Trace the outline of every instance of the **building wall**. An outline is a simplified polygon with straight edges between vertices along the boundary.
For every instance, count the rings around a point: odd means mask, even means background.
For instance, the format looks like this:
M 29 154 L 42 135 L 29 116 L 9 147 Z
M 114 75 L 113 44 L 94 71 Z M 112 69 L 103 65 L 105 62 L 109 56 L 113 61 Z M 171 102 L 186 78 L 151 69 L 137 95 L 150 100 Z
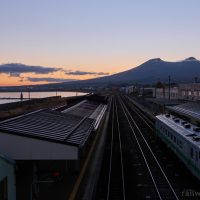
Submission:
M 200 83 L 189 83 L 185 84 L 179 84 L 179 92 L 181 99 L 197 100 L 199 100 L 200 98 Z
M 120 91 L 126 94 L 131 94 L 132 93 L 137 89 L 133 86 L 127 86 L 125 87 L 120 87 L 119 90 Z
M 165 99 L 169 99 L 169 88 L 156 88 L 154 94 L 155 97 L 158 98 Z M 175 88 L 171 88 L 170 91 L 170 99 L 178 99 L 179 97 L 179 90 L 176 86 Z
M 140 88 L 139 93 L 140 96 L 150 97 L 154 97 L 155 95 L 155 88 Z
M 15 200 L 16 198 L 15 176 L 15 170 L 14 165 L 10 163 L 4 159 L 0 157 L 0 181 L 1 181 L 5 178 L 7 177 L 7 186 L 8 200 Z
M 77 160 L 78 158 L 78 147 L 73 146 L 71 145 L 63 144 L 36 139 L 31 138 L 27 137 L 19 136 L 6 133 L 0 132 L 0 152 L 1 152 L 11 157 L 15 160 Z

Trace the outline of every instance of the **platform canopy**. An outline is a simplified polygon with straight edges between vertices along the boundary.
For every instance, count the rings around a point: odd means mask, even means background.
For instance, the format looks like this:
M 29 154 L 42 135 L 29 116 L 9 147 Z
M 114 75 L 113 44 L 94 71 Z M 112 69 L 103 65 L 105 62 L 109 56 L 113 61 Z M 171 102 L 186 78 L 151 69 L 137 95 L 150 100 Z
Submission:
M 20 159 L 24 160 L 29 159 L 78 159 L 78 153 L 79 149 L 83 147 L 87 141 L 89 137 L 92 132 L 95 120 L 87 117 L 88 116 L 82 117 L 60 112 L 48 110 L 44 110 L 32 113 L 4 121 L 0 123 L 0 151 L 10 156 L 14 159 Z
M 198 102 L 191 102 L 187 103 L 175 106 L 168 106 L 167 109 L 168 110 L 175 113 L 179 114 L 183 116 L 185 116 L 196 121 L 200 123 L 200 103 Z

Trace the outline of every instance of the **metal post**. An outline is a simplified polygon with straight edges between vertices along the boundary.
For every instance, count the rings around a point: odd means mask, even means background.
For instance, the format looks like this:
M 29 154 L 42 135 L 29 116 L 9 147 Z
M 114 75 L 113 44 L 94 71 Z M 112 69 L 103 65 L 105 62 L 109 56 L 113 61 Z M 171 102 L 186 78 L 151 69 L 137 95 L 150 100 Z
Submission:
M 171 85 L 171 77 L 169 75 L 169 102 L 170 100 L 170 93 L 171 87 L 170 89 Z

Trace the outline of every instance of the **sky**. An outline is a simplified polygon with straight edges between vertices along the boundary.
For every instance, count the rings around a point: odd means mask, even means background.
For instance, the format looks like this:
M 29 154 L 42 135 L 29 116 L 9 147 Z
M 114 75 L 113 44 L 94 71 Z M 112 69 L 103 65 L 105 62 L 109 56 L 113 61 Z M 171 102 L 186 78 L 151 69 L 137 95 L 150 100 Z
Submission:
M 123 71 L 137 66 L 150 59 L 159 57 L 164 60 L 171 61 L 182 60 L 188 57 L 193 56 L 200 60 L 200 0 L 0 0 L 0 86 L 11 85 L 37 84 L 56 81 L 61 81 L 69 79 L 85 79 L 98 77 Z M 5 70 L 6 63 L 17 63 L 23 64 L 20 70 L 15 69 Z M 38 66 L 52 68 L 52 72 L 38 72 Z M 27 72 L 26 68 L 30 68 L 31 65 L 37 67 Z

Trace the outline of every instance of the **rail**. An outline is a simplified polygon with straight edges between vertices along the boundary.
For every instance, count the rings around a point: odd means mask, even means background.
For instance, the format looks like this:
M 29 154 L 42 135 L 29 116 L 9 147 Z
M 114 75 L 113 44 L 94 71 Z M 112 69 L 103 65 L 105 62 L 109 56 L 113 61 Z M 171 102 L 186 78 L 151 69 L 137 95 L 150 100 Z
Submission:
M 151 178 L 155 189 L 159 199 L 161 200 L 168 199 L 174 199 L 178 200 L 179 199 L 177 195 L 168 178 L 162 168 L 157 159 L 143 135 L 141 130 L 134 119 L 133 118 L 130 112 L 125 104 L 122 100 L 120 96 L 118 96 L 118 100 L 120 104 L 124 114 L 128 122 L 130 128 L 137 143 L 147 168 L 149 172 L 149 174 Z

